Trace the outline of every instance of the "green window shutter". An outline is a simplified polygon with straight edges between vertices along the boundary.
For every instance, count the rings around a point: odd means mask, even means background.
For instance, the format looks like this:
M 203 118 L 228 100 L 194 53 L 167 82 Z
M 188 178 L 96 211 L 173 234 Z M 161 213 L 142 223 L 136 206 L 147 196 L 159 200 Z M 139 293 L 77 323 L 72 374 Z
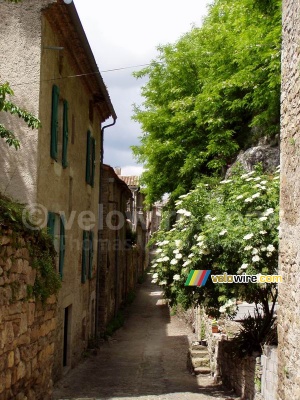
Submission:
M 62 164 L 63 168 L 66 168 L 68 165 L 67 158 L 68 138 L 68 102 L 65 100 L 63 104 L 63 139 L 62 158 Z
M 91 182 L 91 177 L 92 173 L 91 168 L 91 156 L 92 158 L 91 149 L 91 133 L 89 130 L 87 133 L 87 143 L 86 162 L 86 181 L 89 185 Z
M 91 162 L 92 167 L 91 176 L 91 186 L 94 187 L 95 169 L 95 158 L 96 142 L 94 138 L 91 138 L 91 145 L 92 149 Z
M 59 273 L 61 278 L 63 278 L 64 259 L 65 257 L 65 220 L 63 216 L 61 216 L 60 219 L 60 238 L 59 257 Z
M 58 118 L 59 96 L 59 88 L 55 85 L 53 85 L 52 92 L 52 105 L 51 126 L 51 137 L 50 150 L 50 154 L 51 158 L 57 161 L 58 136 Z
M 94 243 L 93 244 L 94 237 L 94 233 L 95 232 L 91 231 L 89 233 L 89 279 L 91 279 L 93 274 L 93 257 L 94 251 L 93 247 Z
M 89 242 L 88 233 L 87 231 L 83 231 L 83 237 L 82 256 L 82 267 L 81 282 L 84 283 L 86 282 L 86 274 L 88 261 L 89 247 Z
M 48 234 L 54 239 L 55 220 L 55 213 L 49 211 L 48 214 L 47 226 Z

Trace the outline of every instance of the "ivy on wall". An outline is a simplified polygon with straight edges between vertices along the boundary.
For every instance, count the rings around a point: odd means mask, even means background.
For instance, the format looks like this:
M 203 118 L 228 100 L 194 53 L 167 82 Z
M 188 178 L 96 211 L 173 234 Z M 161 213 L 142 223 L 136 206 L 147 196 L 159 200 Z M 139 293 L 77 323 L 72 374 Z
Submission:
M 26 211 L 24 205 L 18 203 L 0 194 L 0 236 L 9 236 L 11 240 L 10 245 L 17 250 L 22 247 L 27 248 L 31 259 L 31 265 L 37 272 L 34 284 L 27 287 L 28 298 L 33 298 L 45 302 L 52 294 L 57 294 L 61 286 L 61 281 L 59 275 L 56 271 L 55 266 L 55 261 L 56 253 L 54 248 L 52 239 L 45 230 L 35 229 L 29 229 L 23 222 Z M 1 250 L 0 255 L 2 259 L 6 257 L 5 252 Z

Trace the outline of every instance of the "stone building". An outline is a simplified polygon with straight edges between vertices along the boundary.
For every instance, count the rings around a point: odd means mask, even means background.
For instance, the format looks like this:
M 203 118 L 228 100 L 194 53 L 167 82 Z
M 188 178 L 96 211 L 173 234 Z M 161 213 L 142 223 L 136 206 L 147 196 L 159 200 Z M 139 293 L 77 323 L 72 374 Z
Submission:
M 142 193 L 140 185 L 140 180 L 139 176 L 125 176 L 121 174 L 121 170 L 118 167 L 116 171 L 120 179 L 124 181 L 132 192 L 132 200 L 128 204 L 127 211 L 131 221 L 132 226 L 132 230 L 135 232 L 137 245 L 140 253 L 142 253 L 143 259 L 146 259 L 146 254 L 145 249 L 148 238 L 147 232 L 147 228 L 149 224 L 149 212 L 146 211 L 144 202 L 145 200 L 145 195 Z M 141 263 L 141 268 L 138 272 L 138 275 L 142 275 L 143 271 L 143 266 Z
M 279 384 L 278 395 L 278 400 L 300 399 L 300 360 L 299 356 L 300 328 L 300 281 L 299 277 L 300 253 L 299 239 L 300 235 L 300 160 L 299 156 L 300 136 L 299 120 L 300 116 L 300 44 L 300 5 L 298 1 L 290 0 L 283 0 L 283 7 L 282 81 L 281 116 L 281 186 L 280 259 L 280 272 L 283 276 L 283 283 L 279 285 L 279 302 L 278 323 L 279 345 L 278 362 L 278 380 Z
M 99 247 L 100 251 L 98 284 L 99 292 L 97 308 L 98 313 L 97 322 L 99 333 L 104 333 L 108 323 L 116 317 L 120 307 L 124 304 L 129 293 L 134 290 L 137 281 L 139 265 L 141 261 L 138 255 L 131 223 L 126 214 L 128 203 L 132 200 L 132 195 L 131 191 L 124 181 L 119 178 L 112 167 L 104 164 L 102 167 L 101 192 L 101 220 L 99 228 Z
M 33 207 L 42 227 L 48 226 L 57 250 L 57 270 L 61 277 L 62 285 L 58 300 L 58 311 L 57 332 L 55 342 L 54 379 L 61 377 L 63 372 L 77 363 L 87 345 L 89 337 L 95 335 L 96 285 L 98 215 L 100 168 L 103 139 L 101 131 L 104 121 L 111 117 L 116 121 L 116 115 L 107 92 L 73 3 L 66 5 L 63 0 L 27 0 L 19 4 L 0 1 L 0 11 L 2 22 L 0 27 L 1 39 L 0 47 L 1 55 L 0 76 L 9 82 L 15 93 L 14 102 L 39 117 L 43 126 L 38 130 L 31 131 L 16 117 L 4 119 L 6 113 L 1 113 L 1 121 L 8 125 L 20 138 L 21 148 L 17 151 L 2 144 L 0 148 L 0 191 L 5 194 Z

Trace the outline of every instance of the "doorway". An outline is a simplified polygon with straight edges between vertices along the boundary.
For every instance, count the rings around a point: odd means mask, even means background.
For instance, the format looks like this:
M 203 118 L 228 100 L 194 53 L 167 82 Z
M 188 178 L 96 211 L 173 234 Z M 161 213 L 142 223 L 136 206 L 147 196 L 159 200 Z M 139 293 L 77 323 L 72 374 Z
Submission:
M 64 309 L 64 321 L 63 342 L 63 367 L 67 367 L 70 366 L 70 358 L 71 350 L 70 352 L 71 332 L 71 328 L 72 306 L 70 305 Z

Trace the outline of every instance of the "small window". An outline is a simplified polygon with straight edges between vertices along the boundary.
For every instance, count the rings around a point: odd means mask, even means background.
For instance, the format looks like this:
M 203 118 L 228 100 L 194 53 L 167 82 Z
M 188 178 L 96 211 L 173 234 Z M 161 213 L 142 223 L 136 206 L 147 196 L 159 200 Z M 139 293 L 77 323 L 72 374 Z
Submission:
M 88 279 L 92 279 L 93 275 L 93 265 L 94 243 L 94 232 L 92 231 L 83 231 L 83 236 L 82 257 L 82 266 L 81 283 L 85 283 L 88 276 Z
M 67 168 L 68 164 L 67 158 L 68 140 L 68 103 L 65 99 L 63 102 L 63 124 L 62 133 L 63 131 L 62 138 L 62 164 L 63 168 Z
M 88 131 L 87 134 L 87 141 L 86 162 L 86 182 L 93 187 L 94 187 L 95 166 L 95 148 L 96 144 L 95 140 L 92 136 L 90 131 Z
M 76 115 L 72 114 L 72 124 L 71 139 L 71 144 L 74 144 L 75 142 L 75 131 L 76 127 L 75 126 L 76 122 L 75 120 L 75 116 Z
M 52 105 L 51 126 L 51 137 L 50 150 L 50 154 L 51 158 L 57 161 L 58 145 L 58 123 L 59 117 L 58 119 L 59 99 L 59 88 L 55 85 L 53 85 L 52 92 Z
M 89 119 L 92 124 L 94 120 L 94 102 L 95 101 L 91 100 L 89 102 Z
M 59 215 L 52 212 L 48 212 L 48 221 L 47 225 L 48 229 L 48 233 L 52 236 L 53 240 L 54 247 L 57 253 L 57 269 L 59 273 L 61 278 L 63 278 L 63 274 L 65 254 L 65 222 L 64 217 Z
M 60 93 L 59 88 L 55 85 L 53 85 L 52 94 L 52 104 L 51 127 L 51 133 L 50 154 L 51 158 L 57 162 L 61 162 L 64 169 L 68 166 L 67 159 L 68 137 L 68 102 L 60 97 Z

